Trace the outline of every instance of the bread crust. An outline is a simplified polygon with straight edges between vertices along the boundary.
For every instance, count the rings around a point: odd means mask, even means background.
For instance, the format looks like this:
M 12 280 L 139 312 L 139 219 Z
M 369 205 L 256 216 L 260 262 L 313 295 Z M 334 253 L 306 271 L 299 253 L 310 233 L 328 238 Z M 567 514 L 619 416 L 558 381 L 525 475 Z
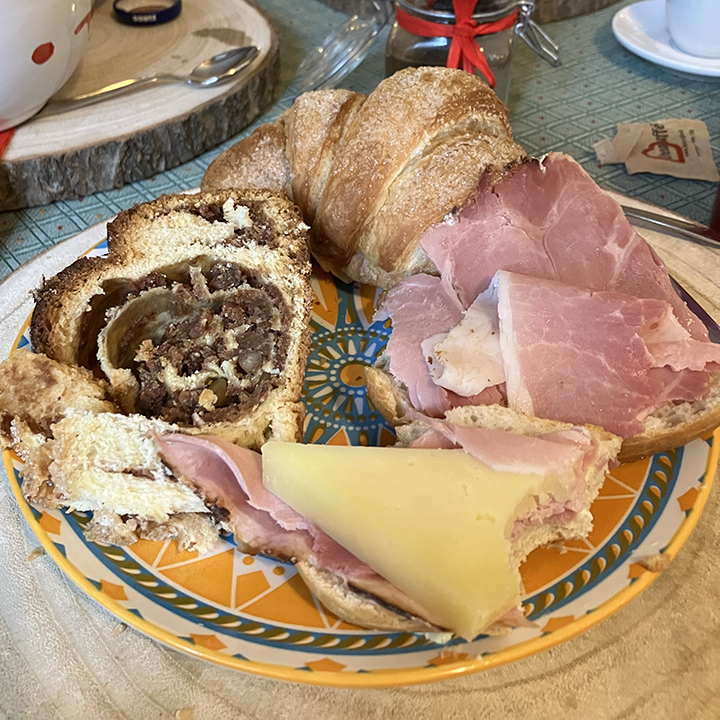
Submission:
M 624 440 L 619 457 L 620 462 L 629 463 L 655 454 L 682 446 L 698 438 L 709 437 L 720 425 L 720 372 L 712 372 L 710 376 L 708 396 L 693 403 L 686 402 L 668 405 L 658 409 L 649 415 L 644 422 L 646 428 L 644 432 Z
M 107 383 L 97 380 L 88 369 L 77 367 L 65 367 L 40 354 L 36 354 L 24 349 L 18 349 L 0 365 L 0 447 L 10 447 L 16 441 L 11 432 L 11 422 L 19 420 L 37 433 L 49 435 L 51 426 L 63 417 L 72 409 L 94 412 L 114 412 L 118 408 L 105 397 L 108 389 Z
M 620 463 L 630 463 L 662 452 L 680 447 L 696 439 L 710 436 L 720 425 L 720 372 L 712 372 L 710 376 L 709 391 L 707 397 L 693 403 L 687 402 L 667 405 L 654 411 L 644 420 L 646 431 L 635 436 L 624 439 L 617 458 Z M 387 356 L 381 356 L 375 366 L 365 370 L 368 397 L 382 415 L 397 430 L 412 422 L 416 413 L 409 399 L 406 388 L 393 377 L 387 364 Z M 452 412 L 463 409 L 455 408 Z
M 352 587 L 340 576 L 332 572 L 317 567 L 306 561 L 300 561 L 295 564 L 298 572 L 307 586 L 325 607 L 346 621 L 359 626 L 375 630 L 394 632 L 442 632 L 442 629 L 398 608 L 385 604 L 377 597 Z
M 243 142 L 235 144 L 215 158 L 206 171 L 201 184 L 202 191 L 236 188 L 257 189 L 265 189 L 277 192 L 289 193 L 291 189 L 291 171 L 285 151 L 285 128 L 282 118 L 275 122 L 262 125 Z

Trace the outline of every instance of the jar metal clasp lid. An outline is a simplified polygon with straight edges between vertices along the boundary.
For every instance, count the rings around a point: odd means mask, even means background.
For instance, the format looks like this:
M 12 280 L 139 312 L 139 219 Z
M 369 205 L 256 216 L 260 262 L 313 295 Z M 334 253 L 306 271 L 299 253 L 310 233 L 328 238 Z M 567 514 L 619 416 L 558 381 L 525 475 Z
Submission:
M 515 28 L 515 33 L 524 40 L 529 47 L 539 56 L 555 67 L 559 66 L 561 63 L 559 51 L 559 47 L 531 18 L 531 13 L 535 10 L 535 5 L 534 1 L 520 3 L 518 9 L 518 22 Z

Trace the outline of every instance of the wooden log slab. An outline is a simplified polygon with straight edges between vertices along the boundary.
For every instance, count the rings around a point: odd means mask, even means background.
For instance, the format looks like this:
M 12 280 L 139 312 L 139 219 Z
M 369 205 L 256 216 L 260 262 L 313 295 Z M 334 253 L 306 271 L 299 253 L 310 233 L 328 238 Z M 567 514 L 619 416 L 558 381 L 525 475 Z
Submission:
M 161 85 L 54 116 L 36 116 L 18 127 L 0 160 L 0 210 L 18 209 L 86 195 L 137 181 L 185 163 L 241 131 L 272 102 L 279 75 L 278 39 L 267 16 L 247 0 L 207 0 L 184 3 L 180 17 L 170 23 L 152 27 L 134 27 L 120 24 L 112 16 L 112 0 L 98 0 L 87 47 L 79 68 L 53 99 L 73 97 L 128 78 L 167 73 L 188 73 L 201 61 L 231 47 L 253 44 L 261 49 L 260 55 L 237 81 L 211 88 L 194 88 L 180 84 Z

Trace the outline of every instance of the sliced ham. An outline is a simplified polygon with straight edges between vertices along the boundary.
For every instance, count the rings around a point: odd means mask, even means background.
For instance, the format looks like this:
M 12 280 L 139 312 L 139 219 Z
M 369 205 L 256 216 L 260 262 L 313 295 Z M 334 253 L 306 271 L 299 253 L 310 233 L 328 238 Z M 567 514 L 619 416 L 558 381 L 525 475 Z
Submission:
M 239 507 L 246 502 L 254 508 L 266 512 L 285 530 L 307 530 L 311 525 L 306 519 L 263 486 L 261 454 L 212 436 L 195 436 L 180 434 L 171 434 L 158 437 L 155 441 L 165 459 L 171 467 L 181 467 L 183 476 L 195 485 L 199 485 L 205 496 L 211 498 L 220 498 Z
M 699 399 L 706 393 L 708 376 L 703 368 L 720 360 L 720 346 L 695 340 L 672 313 L 671 306 L 664 300 L 634 297 L 612 291 L 592 292 L 563 284 L 500 271 L 496 277 L 501 344 L 509 407 L 536 416 L 579 424 L 594 423 L 625 438 L 642 432 L 644 418 L 658 406 L 672 400 Z
M 615 291 L 595 291 L 500 270 L 489 287 L 465 313 L 458 311 L 455 294 L 447 295 L 443 281 L 427 276 L 405 280 L 388 293 L 384 310 L 393 318 L 393 332 L 388 346 L 393 374 L 408 386 L 415 410 L 431 417 L 440 417 L 453 406 L 500 403 L 527 414 L 578 424 L 596 424 L 625 438 L 642 432 L 644 419 L 657 408 L 674 401 L 696 402 L 707 394 L 708 371 L 719 368 L 720 346 L 698 338 L 678 318 L 671 304 L 660 298 L 639 298 Z M 477 379 L 489 379 L 488 358 L 497 363 L 499 346 L 501 368 L 494 368 L 495 379 L 504 381 L 466 397 L 456 393 L 472 393 L 484 387 Z M 489 299 L 496 299 L 498 335 L 493 335 L 494 321 L 488 307 Z M 480 323 L 472 313 L 477 306 L 486 318 Z M 435 331 L 454 320 L 458 323 L 442 332 Z
M 425 417 L 421 419 L 429 425 L 430 431 L 412 443 L 411 447 L 439 448 L 460 447 L 484 465 L 500 472 L 524 474 L 554 474 L 559 475 L 566 472 L 568 468 L 580 468 L 584 449 L 579 443 L 557 442 L 544 436 L 534 437 L 485 428 L 469 427 L 450 422 Z
M 489 388 L 481 393 L 465 397 L 436 385 L 431 378 L 421 345 L 422 341 L 433 335 L 446 333 L 463 319 L 463 309 L 456 296 L 447 294 L 439 277 L 419 274 L 403 281 L 394 287 L 387 295 L 381 311 L 377 314 L 375 319 L 392 318 L 393 331 L 387 345 L 387 352 L 390 358 L 390 369 L 395 378 L 406 385 L 412 405 L 435 417 L 442 417 L 447 410 L 462 405 L 490 404 L 502 401 L 502 392 L 498 389 Z
M 258 552 L 267 552 L 271 547 L 276 555 L 287 559 L 308 556 L 312 551 L 313 540 L 309 522 L 262 486 L 261 455 L 211 436 L 192 436 L 178 433 L 153 437 L 163 459 L 176 475 L 198 492 L 206 504 L 225 509 L 229 515 L 226 524 L 246 548 Z
M 484 180 L 476 196 L 452 223 L 443 223 L 429 229 L 421 239 L 421 245 L 438 269 L 446 286 L 455 288 L 464 306 L 468 306 L 488 285 L 497 270 L 506 270 L 543 279 L 551 279 L 591 290 L 613 290 L 638 297 L 664 300 L 670 303 L 678 319 L 698 339 L 708 338 L 705 328 L 673 291 L 666 268 L 655 252 L 631 227 L 619 205 L 600 189 L 573 158 L 552 152 L 543 161 L 529 160 L 508 173 L 499 184 L 491 188 L 489 179 Z
M 499 402 L 540 416 L 580 423 L 593 422 L 625 437 L 641 431 L 645 416 L 670 401 L 695 401 L 707 395 L 708 371 L 717 369 L 717 347 L 709 342 L 706 329 L 673 291 L 666 268 L 649 245 L 631 228 L 618 204 L 597 187 L 573 159 L 553 152 L 543 162 L 532 160 L 518 165 L 494 188 L 486 178 L 473 201 L 463 208 L 458 217 L 429 229 L 420 242 L 441 273 L 440 279 L 425 275 L 408 278 L 388 292 L 382 312 L 393 320 L 393 332 L 388 345 L 391 373 L 407 387 L 414 408 L 432 417 L 441 417 L 451 407 Z M 595 336 L 579 338 L 588 334 L 582 323 L 577 328 L 572 351 L 566 342 L 562 363 L 550 342 L 538 342 L 525 332 L 522 337 L 533 346 L 524 348 L 512 331 L 514 315 L 505 311 L 502 368 L 497 362 L 497 347 L 479 346 L 477 336 L 486 333 L 491 321 L 488 315 L 478 324 L 476 302 L 483 298 L 498 270 L 557 282 L 595 293 L 610 291 L 646 301 L 647 323 L 621 328 L 612 316 L 594 318 Z M 567 311 L 569 321 L 579 314 L 567 305 L 544 308 L 550 328 L 558 326 Z M 614 356 L 614 349 L 628 361 L 608 374 L 605 359 Z M 564 364 L 565 378 L 548 377 L 546 369 Z M 623 312 L 638 319 L 639 305 L 625 303 Z M 514 297 L 530 318 L 533 308 Z M 521 374 L 518 365 L 520 354 L 524 362 Z M 653 322 L 660 328 L 654 335 Z

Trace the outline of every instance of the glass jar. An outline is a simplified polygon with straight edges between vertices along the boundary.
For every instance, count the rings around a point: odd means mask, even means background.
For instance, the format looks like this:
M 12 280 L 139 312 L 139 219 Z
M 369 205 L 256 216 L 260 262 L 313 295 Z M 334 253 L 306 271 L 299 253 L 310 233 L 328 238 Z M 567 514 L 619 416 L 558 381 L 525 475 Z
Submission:
M 495 22 L 506 18 L 517 10 L 518 21 L 506 29 L 488 34 L 478 35 L 473 39 L 481 49 L 495 78 L 495 92 L 505 104 L 509 96 L 514 40 L 518 34 L 539 54 L 553 64 L 559 64 L 558 48 L 550 39 L 529 17 L 534 8 L 534 1 L 502 0 L 478 0 L 472 18 L 479 25 Z M 386 47 L 386 77 L 406 67 L 443 66 L 447 64 L 452 37 L 427 37 L 415 34 L 401 27 L 396 18 L 389 34 Z M 394 0 L 395 7 L 413 18 L 430 22 L 440 27 L 448 25 L 448 35 L 451 31 L 449 27 L 455 24 L 455 17 L 450 0 Z M 473 72 L 487 82 L 482 72 L 476 68 Z

